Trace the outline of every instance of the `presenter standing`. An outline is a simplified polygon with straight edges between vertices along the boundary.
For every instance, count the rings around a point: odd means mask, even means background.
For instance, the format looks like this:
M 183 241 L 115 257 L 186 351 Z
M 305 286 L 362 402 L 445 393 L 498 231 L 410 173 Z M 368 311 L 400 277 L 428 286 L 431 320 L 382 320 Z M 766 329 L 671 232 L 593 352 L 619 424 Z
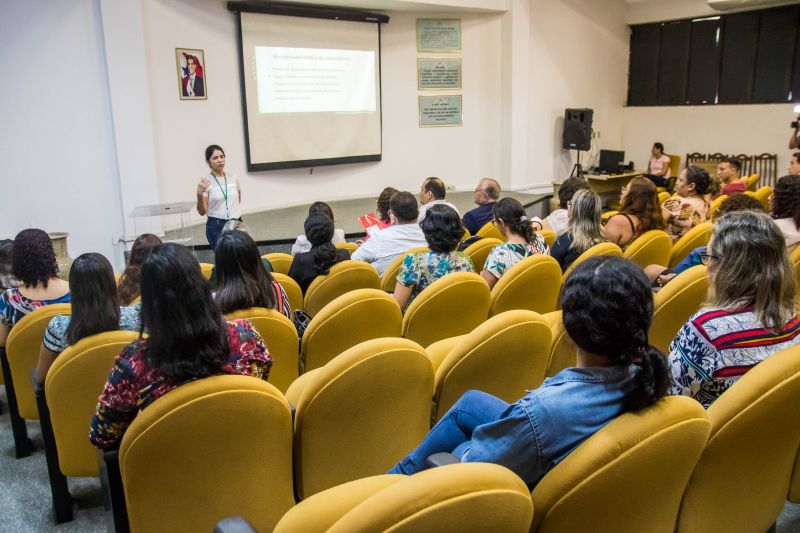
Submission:
M 197 187 L 197 211 L 202 216 L 207 214 L 206 234 L 209 244 L 213 250 L 226 222 L 232 219 L 241 220 L 241 211 L 240 207 L 241 191 L 236 175 L 225 173 L 225 153 L 219 145 L 209 145 L 205 151 L 205 157 L 210 170 L 209 174 L 202 178 Z

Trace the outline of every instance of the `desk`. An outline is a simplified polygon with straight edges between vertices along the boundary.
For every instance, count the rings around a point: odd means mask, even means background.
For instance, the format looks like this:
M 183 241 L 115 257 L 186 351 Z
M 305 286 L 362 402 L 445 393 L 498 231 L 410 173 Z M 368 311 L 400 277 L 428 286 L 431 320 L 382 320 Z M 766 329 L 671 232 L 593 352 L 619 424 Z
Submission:
M 645 171 L 639 170 L 634 170 L 627 173 L 608 175 L 584 173 L 584 176 L 590 188 L 600 196 L 604 205 L 609 199 L 618 200 L 621 189 L 630 179 L 643 175 Z M 553 182 L 554 192 L 554 202 L 557 208 L 558 200 L 558 190 L 563 182 Z

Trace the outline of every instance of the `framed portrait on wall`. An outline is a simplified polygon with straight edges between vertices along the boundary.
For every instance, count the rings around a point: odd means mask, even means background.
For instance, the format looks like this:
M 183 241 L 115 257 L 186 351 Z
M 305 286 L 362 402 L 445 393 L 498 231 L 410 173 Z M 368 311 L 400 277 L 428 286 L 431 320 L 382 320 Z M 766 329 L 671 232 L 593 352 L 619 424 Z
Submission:
M 204 57 L 204 51 L 199 49 L 192 49 L 176 48 L 176 57 L 178 81 L 178 89 L 180 100 L 202 100 L 207 99 L 207 81 Z

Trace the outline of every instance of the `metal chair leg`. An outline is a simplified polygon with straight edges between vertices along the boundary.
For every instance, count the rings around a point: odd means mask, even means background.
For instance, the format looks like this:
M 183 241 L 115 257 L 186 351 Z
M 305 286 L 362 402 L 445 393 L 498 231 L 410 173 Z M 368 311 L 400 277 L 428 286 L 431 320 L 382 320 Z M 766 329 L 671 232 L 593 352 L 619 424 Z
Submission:
M 113 529 L 116 533 L 129 533 L 130 530 L 129 525 L 123 485 L 119 464 L 118 450 L 114 449 L 103 452 L 100 472 L 101 482 L 106 491 L 106 508 L 111 508 L 111 517 Z

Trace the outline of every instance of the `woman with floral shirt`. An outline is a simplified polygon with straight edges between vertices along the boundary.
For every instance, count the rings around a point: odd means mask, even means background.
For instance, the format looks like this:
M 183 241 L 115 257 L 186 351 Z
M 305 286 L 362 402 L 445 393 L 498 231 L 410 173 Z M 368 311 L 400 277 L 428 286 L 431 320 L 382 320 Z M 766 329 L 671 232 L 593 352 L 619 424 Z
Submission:
M 168 242 L 155 248 L 143 265 L 141 275 L 142 300 L 141 315 L 141 331 L 148 331 L 148 338 L 141 337 L 126 347 L 116 359 L 91 424 L 90 441 L 99 448 L 111 448 L 118 445 L 126 430 L 138 413 L 164 394 L 186 382 L 218 374 L 241 374 L 267 380 L 272 361 L 262 340 L 248 320 L 225 321 L 212 296 L 210 286 L 202 274 L 199 265 L 186 247 Z
M 666 230 L 672 239 L 673 243 L 695 226 L 707 220 L 709 208 L 709 204 L 705 197 L 709 190 L 711 179 L 706 171 L 698 167 L 690 166 L 679 175 L 675 185 L 675 194 L 662 204 L 662 215 L 666 224 Z
M 496 245 L 491 251 L 483 267 L 481 275 L 491 289 L 507 270 L 526 257 L 537 254 L 549 254 L 549 249 L 543 237 L 533 231 L 532 225 L 519 201 L 513 198 L 503 198 L 494 204 L 493 209 L 494 224 L 506 238 L 506 242 Z

